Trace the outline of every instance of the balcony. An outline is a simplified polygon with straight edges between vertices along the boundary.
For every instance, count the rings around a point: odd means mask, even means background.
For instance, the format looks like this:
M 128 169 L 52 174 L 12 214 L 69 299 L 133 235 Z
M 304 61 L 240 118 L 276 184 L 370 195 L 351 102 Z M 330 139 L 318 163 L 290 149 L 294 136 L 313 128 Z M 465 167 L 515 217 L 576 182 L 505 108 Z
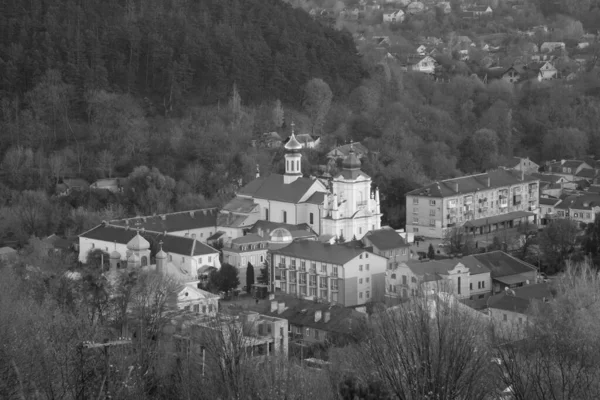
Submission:
M 316 274 L 316 269 L 314 268 L 310 268 L 308 272 L 311 274 L 314 274 L 312 275 Z
M 318 286 L 317 285 L 316 281 L 310 281 L 309 286 L 314 287 Z
M 293 276 L 290 276 L 289 284 L 290 282 L 290 284 L 294 284 L 298 282 L 297 281 L 296 277 L 292 275 Z
M 287 269 L 287 267 L 285 263 L 279 263 L 278 266 L 278 268 L 283 269 Z
M 292 264 L 289 266 L 290 271 L 291 270 L 296 270 L 296 265 Z
M 327 289 L 328 288 L 327 284 L 323 284 L 322 282 L 319 286 L 319 288 L 323 289 Z

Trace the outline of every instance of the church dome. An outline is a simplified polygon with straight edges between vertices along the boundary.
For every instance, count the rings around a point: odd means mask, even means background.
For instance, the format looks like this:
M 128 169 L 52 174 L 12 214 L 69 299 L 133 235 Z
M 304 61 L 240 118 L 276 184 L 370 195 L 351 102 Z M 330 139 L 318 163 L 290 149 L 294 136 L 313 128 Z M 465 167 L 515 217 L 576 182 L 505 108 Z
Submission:
M 157 258 L 155 259 L 165 259 L 167 258 L 167 254 L 162 250 L 162 247 L 161 250 L 157 253 L 155 257 Z
M 361 162 L 357 155 L 356 154 L 353 149 L 350 149 L 348 156 L 345 160 L 344 160 L 342 165 L 344 169 L 360 169 L 361 167 Z
M 292 240 L 292 236 L 290 232 L 286 229 L 282 228 L 276 228 L 276 229 L 272 231 L 270 235 L 271 241 L 272 242 L 280 243 L 284 243 L 291 242 Z
M 116 250 L 114 251 L 110 254 L 110 259 L 121 259 L 121 254 L 117 251 Z
M 286 150 L 295 151 L 302 149 L 302 145 L 300 143 L 296 138 L 293 132 L 292 133 L 288 141 L 285 145 L 284 147 Z
M 144 238 L 138 232 L 135 237 L 130 240 L 127 244 L 127 248 L 130 250 L 135 251 L 139 251 L 148 250 L 150 247 L 150 243 Z

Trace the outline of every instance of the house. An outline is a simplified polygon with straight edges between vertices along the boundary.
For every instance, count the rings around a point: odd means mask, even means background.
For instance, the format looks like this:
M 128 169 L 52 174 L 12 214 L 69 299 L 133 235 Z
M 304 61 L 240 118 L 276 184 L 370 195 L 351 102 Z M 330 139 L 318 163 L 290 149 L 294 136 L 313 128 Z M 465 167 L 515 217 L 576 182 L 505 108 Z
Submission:
M 109 225 L 138 230 L 163 233 L 179 236 L 188 237 L 204 241 L 210 236 L 217 231 L 217 219 L 219 215 L 218 209 L 213 208 L 176 212 L 150 216 L 135 217 L 109 221 Z
M 528 321 L 528 313 L 534 303 L 542 304 L 551 300 L 553 296 L 547 283 L 539 283 L 518 288 L 506 290 L 489 298 L 487 304 L 487 312 L 493 322 L 495 334 L 505 339 L 518 339 L 522 338 Z
M 295 138 L 292 126 L 292 136 L 285 145 L 285 174 L 272 174 L 265 177 L 259 176 L 236 192 L 236 197 L 223 207 L 221 213 L 226 215 L 218 220 L 219 230 L 228 232 L 231 237 L 260 220 L 272 221 L 287 224 L 307 224 L 319 235 L 327 234 L 338 237 L 351 238 L 355 236 L 360 239 L 369 230 L 380 229 L 381 219 L 378 189 L 372 190 L 372 179 L 361 170 L 361 163 L 351 145 L 347 156 L 342 163 L 340 172 L 335 175 L 329 186 L 314 177 L 303 177 L 301 165 L 302 159 L 302 146 Z
M 537 79 L 539 82 L 558 78 L 558 72 L 554 65 L 548 61 L 544 62 L 532 63 L 528 65 L 529 69 L 537 73 Z
M 482 5 L 477 5 L 470 7 L 466 8 L 465 12 L 471 12 L 474 17 L 491 16 L 493 12 L 492 8 L 490 6 Z
M 383 22 L 392 23 L 399 23 L 403 22 L 405 18 L 405 14 L 404 11 L 397 9 L 399 10 L 395 10 L 384 12 L 383 17 Z
M 539 198 L 540 208 L 540 225 L 544 226 L 548 224 L 550 221 L 556 217 L 556 211 L 555 207 L 561 200 L 560 198 L 551 196 L 544 195 Z
M 368 155 L 369 151 L 366 147 L 359 142 L 351 142 L 351 143 L 338 146 L 333 149 L 327 153 L 327 158 L 331 160 L 344 160 L 349 156 L 351 149 L 360 160 Z
M 379 47 L 388 46 L 392 45 L 391 44 L 390 39 L 388 36 L 373 36 L 372 39 L 375 45 Z
M 590 43 L 588 42 L 581 42 L 577 44 L 576 48 L 579 49 L 584 49 L 589 47 Z
M 584 224 L 594 223 L 596 215 L 600 210 L 600 194 L 596 193 L 585 193 L 583 194 L 575 194 L 567 195 L 554 206 L 556 218 L 568 218 L 574 221 Z
M 360 14 L 360 10 L 357 8 L 346 8 L 340 12 L 340 17 L 344 19 L 352 20 L 356 20 L 358 19 Z
M 185 282 L 177 286 L 173 294 L 169 300 L 169 306 L 174 309 L 193 312 L 197 315 L 215 317 L 219 308 L 219 296 L 201 289 L 198 286 L 198 282 Z
M 524 173 L 529 174 L 537 173 L 539 169 L 539 165 L 532 161 L 527 157 L 526 158 L 518 157 L 513 157 L 507 161 L 502 167 L 503 168 L 519 171 L 523 171 Z
M 340 339 L 350 339 L 358 330 L 360 324 L 364 319 L 366 315 L 351 308 L 311 301 L 286 296 L 279 301 L 272 300 L 267 310 L 261 311 L 266 315 L 286 319 L 289 325 L 289 335 L 291 340 L 300 340 L 306 344 L 331 342 Z
M 427 50 L 426 46 L 422 45 L 421 45 L 416 49 L 416 53 L 423 56 L 427 54 Z
M 375 254 L 388 258 L 387 269 L 391 270 L 400 263 L 408 261 L 410 258 L 410 244 L 406 242 L 404 238 L 394 230 L 388 227 L 377 230 L 369 231 L 362 239 L 363 245 Z
M 374 301 L 382 301 L 385 293 L 385 273 L 387 266 L 387 258 L 373 253 L 362 248 L 340 245 L 332 245 L 318 241 L 298 240 L 278 250 L 269 250 L 272 281 L 272 291 L 298 295 L 308 299 L 320 299 L 350 307 L 363 306 L 367 303 Z
M 562 176 L 566 178 L 566 180 L 572 182 L 578 180 L 577 175 L 583 171 L 581 170 L 588 169 L 594 171 L 594 168 L 584 161 L 582 160 L 559 160 L 557 161 L 551 161 L 546 163 L 544 167 L 544 173 L 547 173 Z
M 276 132 L 268 132 L 262 134 L 260 139 L 260 143 L 262 147 L 271 148 L 278 148 L 282 146 L 283 142 L 283 140 L 280 135 Z
M 501 251 L 490 252 L 472 255 L 480 265 L 490 270 L 493 285 L 492 292 L 494 294 L 500 293 L 507 288 L 512 289 L 536 283 L 537 279 L 537 269 L 532 265 Z
M 79 178 L 66 178 L 62 180 L 62 183 L 56 185 L 56 193 L 60 196 L 64 196 L 68 195 L 74 191 L 82 191 L 90 189 L 90 184 L 86 180 Z
M 537 223 L 537 210 L 539 195 L 539 180 L 521 172 L 499 169 L 480 174 L 471 175 L 440 181 L 406 193 L 406 232 L 433 238 L 443 238 L 448 229 L 458 226 L 465 226 L 475 234 L 494 231 L 501 228 L 516 226 L 525 221 Z
M 312 149 L 318 147 L 320 143 L 320 138 L 321 137 L 317 136 L 314 137 L 309 134 L 300 134 L 295 137 L 304 149 Z
M 425 6 L 422 2 L 414 1 L 407 5 L 406 11 L 408 14 L 412 14 L 412 15 L 421 13 L 425 10 Z
M 429 56 L 423 56 L 417 55 L 415 56 L 408 56 L 402 64 L 405 70 L 409 71 L 413 71 L 425 73 L 430 74 L 434 74 L 437 63 L 433 57 Z
M 540 47 L 540 52 L 544 53 L 558 51 L 565 51 L 566 47 L 564 42 L 544 42 Z
M 90 185 L 90 189 L 99 190 L 106 190 L 115 193 L 123 191 L 123 187 L 125 186 L 127 178 L 108 178 L 104 179 L 99 179 L 94 182 Z
M 66 252 L 70 250 L 74 249 L 74 244 L 72 240 L 66 239 L 56 235 L 57 234 L 52 234 L 42 240 L 48 251 L 57 252 Z

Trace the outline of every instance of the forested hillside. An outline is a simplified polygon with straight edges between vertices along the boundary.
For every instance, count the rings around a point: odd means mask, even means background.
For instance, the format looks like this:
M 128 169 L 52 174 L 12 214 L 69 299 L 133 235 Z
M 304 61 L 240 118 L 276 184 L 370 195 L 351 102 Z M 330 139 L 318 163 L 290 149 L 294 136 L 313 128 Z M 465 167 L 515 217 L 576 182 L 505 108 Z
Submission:
M 348 93 L 358 82 L 363 74 L 351 35 L 317 24 L 305 13 L 277 0 L 113 0 L 59 1 L 35 0 L 26 2 L 5 0 L 0 3 L 0 93 L 4 96 L 22 95 L 32 89 L 42 78 L 47 69 L 59 70 L 65 83 L 73 85 L 82 102 L 87 91 L 103 89 L 147 96 L 169 111 L 191 94 L 205 105 L 227 98 L 235 81 L 244 100 L 257 101 L 280 98 L 284 102 L 300 101 L 300 87 L 311 77 L 323 78 L 337 95 Z

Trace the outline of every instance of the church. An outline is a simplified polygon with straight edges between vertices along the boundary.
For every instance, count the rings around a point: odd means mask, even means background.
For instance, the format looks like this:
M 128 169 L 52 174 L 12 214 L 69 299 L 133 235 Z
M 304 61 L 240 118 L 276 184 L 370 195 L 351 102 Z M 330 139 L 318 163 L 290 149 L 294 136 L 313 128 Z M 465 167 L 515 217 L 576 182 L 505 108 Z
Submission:
M 368 231 L 381 229 L 381 216 L 378 189 L 372 190 L 372 179 L 361 170 L 361 162 L 352 148 L 342 165 L 342 170 L 328 183 L 313 177 L 303 177 L 301 171 L 302 156 L 301 151 L 303 147 L 295 137 L 293 122 L 291 135 L 285 146 L 285 173 L 260 177 L 257 173 L 257 178 L 243 187 L 236 193 L 236 197 L 223 207 L 217 221 L 218 228 L 232 238 L 243 236 L 243 231 L 261 220 L 294 225 L 306 224 L 320 236 L 342 238 L 346 240 L 361 239 Z

